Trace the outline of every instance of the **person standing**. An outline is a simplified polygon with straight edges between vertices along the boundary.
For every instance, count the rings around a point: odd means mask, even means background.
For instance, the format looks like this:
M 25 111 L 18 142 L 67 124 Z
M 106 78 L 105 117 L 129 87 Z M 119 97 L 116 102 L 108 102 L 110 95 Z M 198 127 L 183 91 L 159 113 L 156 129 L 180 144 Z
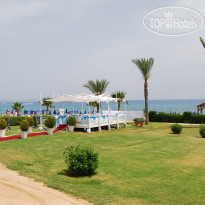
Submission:
M 36 112 L 35 112 L 33 117 L 34 121 L 34 128 L 38 128 L 38 116 Z
M 7 119 L 7 130 L 11 130 L 10 126 L 11 122 L 10 119 L 11 115 L 9 109 L 7 112 L 8 121 Z

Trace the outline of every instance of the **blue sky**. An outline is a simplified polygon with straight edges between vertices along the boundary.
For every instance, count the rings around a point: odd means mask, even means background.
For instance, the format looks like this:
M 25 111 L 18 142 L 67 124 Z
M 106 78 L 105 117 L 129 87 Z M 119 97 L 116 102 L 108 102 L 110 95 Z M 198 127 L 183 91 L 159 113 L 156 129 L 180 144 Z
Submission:
M 0 83 L 1 89 L 0 100 L 14 100 L 37 99 L 41 91 L 43 96 L 50 96 L 54 93 L 59 94 L 75 94 L 88 92 L 83 86 L 88 80 L 105 79 L 111 81 L 106 93 L 113 92 L 117 90 L 123 90 L 127 92 L 127 99 L 143 99 L 143 79 L 137 67 L 130 61 L 134 58 L 146 58 L 153 57 L 155 61 L 149 83 L 149 99 L 203 99 L 205 95 L 203 91 L 205 72 L 205 51 L 199 41 L 199 36 L 205 37 L 205 30 L 204 25 L 199 31 L 185 36 L 169 37 L 155 34 L 147 30 L 143 24 L 143 17 L 152 10 L 163 6 L 176 5 L 189 7 L 199 11 L 204 17 L 205 11 L 205 2 L 200 0 L 159 1 L 117 0 L 17 0 L 0 0 L 0 59 L 1 77 Z

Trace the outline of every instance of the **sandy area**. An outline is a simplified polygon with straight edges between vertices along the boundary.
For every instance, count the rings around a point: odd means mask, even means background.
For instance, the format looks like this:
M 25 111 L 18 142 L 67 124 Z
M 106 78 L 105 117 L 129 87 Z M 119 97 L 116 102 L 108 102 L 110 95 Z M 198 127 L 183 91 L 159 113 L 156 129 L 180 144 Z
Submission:
M 32 179 L 26 177 L 20 176 L 17 172 L 10 170 L 4 166 L 5 165 L 0 164 L 0 205 L 55 205 L 86 205 L 91 204 L 85 201 L 80 199 L 76 199 L 65 194 L 61 192 L 47 187 L 43 185 L 43 183 L 36 182 Z

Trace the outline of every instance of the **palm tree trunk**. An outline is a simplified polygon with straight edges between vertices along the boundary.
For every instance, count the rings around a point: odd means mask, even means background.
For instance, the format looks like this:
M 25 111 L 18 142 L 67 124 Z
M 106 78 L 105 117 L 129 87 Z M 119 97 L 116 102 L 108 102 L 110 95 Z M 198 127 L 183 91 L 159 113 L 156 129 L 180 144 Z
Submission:
M 118 110 L 119 112 L 121 108 L 120 103 L 121 102 L 118 102 Z
M 97 103 L 97 113 L 99 113 L 100 109 L 100 105 L 101 104 Z
M 49 110 L 47 106 L 46 115 L 49 115 Z
M 147 79 L 145 79 L 144 86 L 144 90 L 145 104 L 145 123 L 148 124 L 149 122 L 149 118 L 148 103 L 148 84 Z

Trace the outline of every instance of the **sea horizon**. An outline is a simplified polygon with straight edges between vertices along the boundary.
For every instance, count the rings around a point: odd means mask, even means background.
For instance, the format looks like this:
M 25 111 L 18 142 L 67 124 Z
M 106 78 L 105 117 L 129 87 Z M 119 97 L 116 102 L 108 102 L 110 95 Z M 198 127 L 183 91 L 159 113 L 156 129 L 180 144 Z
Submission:
M 201 99 L 157 99 L 150 99 L 149 102 L 149 111 L 153 110 L 158 112 L 177 113 L 182 113 L 186 111 L 197 112 L 197 105 L 202 103 L 205 102 Z M 28 112 L 32 111 L 36 111 L 40 114 L 40 105 L 39 101 L 22 101 L 22 105 L 24 106 L 21 113 L 23 114 L 24 110 L 27 110 Z M 143 110 L 144 108 L 144 100 L 128 100 L 129 104 L 130 105 L 126 105 L 126 111 L 134 111 Z M 13 111 L 12 110 L 11 106 L 13 103 L 13 101 L 5 102 L 7 101 L 3 102 L 0 101 L 0 114 L 3 115 L 5 114 L 7 110 Z M 55 103 L 54 105 L 56 106 L 55 109 L 58 112 L 60 108 L 64 108 L 68 111 L 72 111 L 73 109 L 73 103 L 71 102 L 66 102 L 65 104 L 61 103 Z M 88 112 L 89 108 L 84 102 L 82 111 L 82 103 L 75 103 L 74 106 L 74 110 L 78 111 L 79 112 Z M 113 111 L 117 110 L 117 104 L 113 102 L 112 101 L 109 105 Z M 108 107 L 106 103 L 102 103 L 102 107 L 101 110 L 108 110 Z M 124 103 L 121 103 L 121 110 L 124 111 L 125 107 Z M 41 107 L 41 110 L 46 110 L 46 107 Z M 54 110 L 54 108 L 50 108 L 52 114 Z

